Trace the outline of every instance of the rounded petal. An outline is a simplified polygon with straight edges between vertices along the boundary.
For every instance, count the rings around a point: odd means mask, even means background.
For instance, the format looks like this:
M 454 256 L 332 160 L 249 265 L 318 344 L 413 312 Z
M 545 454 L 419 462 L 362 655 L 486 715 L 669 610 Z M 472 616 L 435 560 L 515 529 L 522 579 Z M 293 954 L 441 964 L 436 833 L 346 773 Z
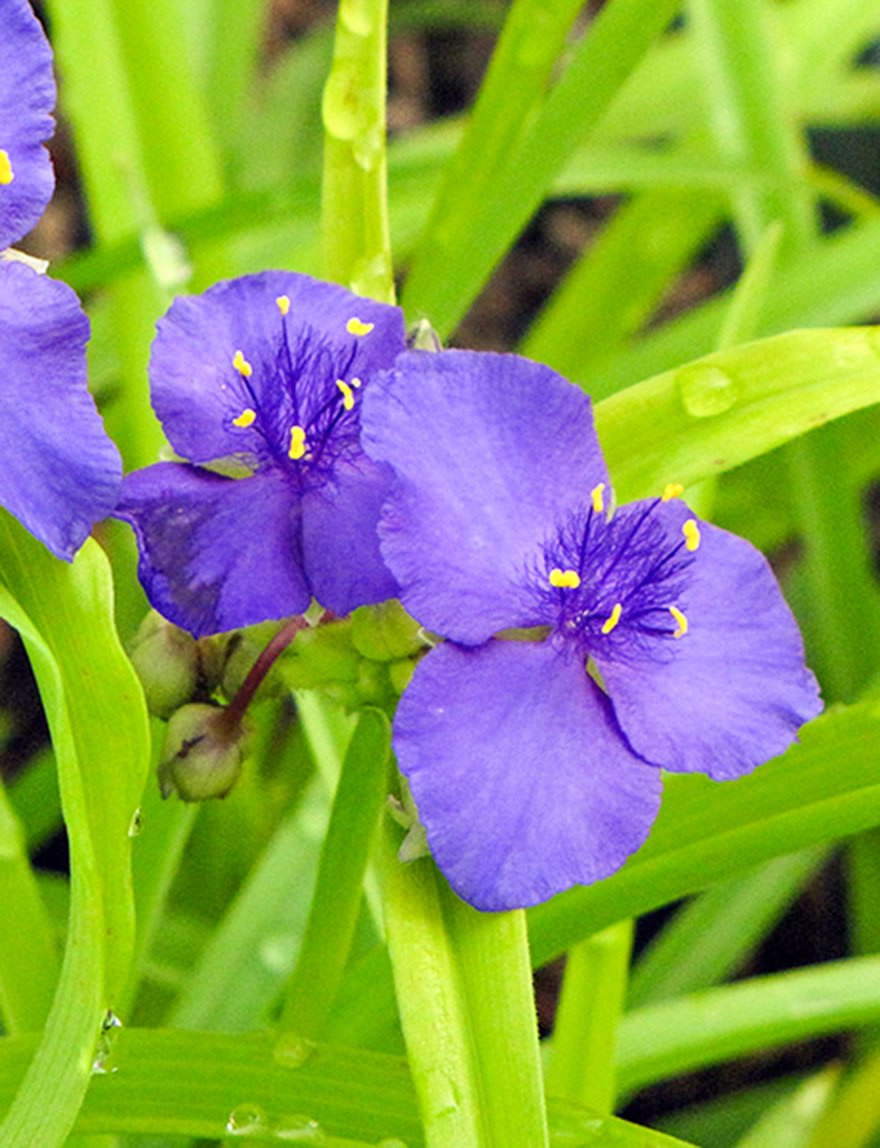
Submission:
M 54 132 L 55 85 L 52 70 L 52 53 L 42 28 L 26 0 L 5 0 L 0 7 L 0 149 L 6 156 L 0 155 L 0 250 L 22 238 L 38 221 L 51 197 L 54 185 L 54 177 L 48 152 L 42 145 Z
M 290 272 L 269 271 L 217 283 L 201 295 L 178 298 L 158 324 L 149 365 L 153 405 L 176 452 L 194 462 L 206 462 L 238 453 L 266 454 L 268 437 L 289 435 L 290 423 L 305 423 L 313 412 L 300 408 L 325 403 L 328 394 L 337 394 L 337 379 L 364 381 L 381 368 L 390 367 L 405 344 L 403 319 L 400 309 L 359 297 L 339 286 Z M 264 412 L 272 426 L 261 427 L 261 418 L 235 423 L 248 410 Z
M 536 904 L 573 885 L 592 883 L 615 872 L 646 839 L 660 806 L 661 774 L 632 753 L 619 731 L 608 703 L 576 658 L 567 658 L 548 644 L 494 641 L 472 651 L 446 642 L 421 661 L 400 703 L 394 725 L 394 746 L 401 769 L 407 777 L 435 860 L 459 896 L 481 910 L 504 910 Z
M 365 397 L 362 420 L 364 449 L 374 458 L 390 463 L 399 477 L 380 524 L 383 555 L 400 583 L 405 607 L 427 627 L 463 643 L 477 644 L 503 628 L 532 624 L 532 596 L 523 592 L 523 580 L 540 555 L 542 543 L 573 511 L 590 502 L 590 491 L 608 476 L 594 431 L 590 401 L 582 392 L 547 367 L 513 355 L 450 351 L 409 353 L 398 359 L 394 372 L 375 381 Z
M 311 597 L 303 574 L 298 535 L 299 505 L 286 482 L 272 473 L 241 479 L 227 478 L 202 469 L 175 463 L 161 463 L 127 475 L 116 516 L 133 525 L 140 550 L 139 576 L 151 604 L 168 619 L 198 637 L 304 612 Z
M 718 780 L 738 777 L 789 748 L 800 726 L 822 710 L 816 679 L 805 666 L 802 640 L 796 623 L 765 558 L 748 542 L 709 524 L 699 523 L 701 540 L 676 607 L 687 621 L 687 633 L 662 641 L 662 657 L 653 656 L 649 647 L 635 647 L 625 656 L 603 658 L 597 650 L 595 655 L 618 720 L 631 745 L 641 756 L 668 770 L 684 772 L 701 771 Z
M 305 569 L 313 594 L 322 605 L 340 615 L 348 613 L 357 607 L 396 597 L 399 591 L 396 582 L 384 563 L 380 554 L 377 527 L 381 507 L 390 487 L 391 474 L 388 468 L 363 456 L 355 462 L 338 462 L 325 486 L 304 493 L 302 501 L 302 532 Z
M 111 512 L 118 496 L 122 466 L 116 448 L 106 434 L 87 385 L 85 357 L 90 325 L 75 294 L 66 284 L 47 278 L 20 262 L 0 261 L 0 419 L 0 502 L 56 555 L 70 560 L 96 522 Z

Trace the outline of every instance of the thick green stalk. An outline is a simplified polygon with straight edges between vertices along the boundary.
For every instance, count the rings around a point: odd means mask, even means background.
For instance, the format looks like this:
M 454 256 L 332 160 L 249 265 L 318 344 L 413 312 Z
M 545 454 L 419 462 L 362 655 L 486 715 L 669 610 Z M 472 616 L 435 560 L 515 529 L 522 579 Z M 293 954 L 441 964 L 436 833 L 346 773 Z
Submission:
M 385 120 L 387 75 L 386 50 L 387 0 L 340 0 L 332 65 L 324 91 L 322 112 L 325 131 L 322 201 L 322 227 L 325 275 L 361 294 L 392 303 L 394 292 L 387 205 Z
M 602 1112 L 613 1111 L 615 1096 L 615 1053 L 616 1035 L 625 1000 L 633 933 L 632 921 L 622 921 L 574 946 L 568 954 L 562 990 L 554 1025 L 551 1057 L 546 1080 L 548 1093 Z
M 525 922 L 523 913 L 480 914 L 456 898 L 429 858 L 403 864 L 397 859 L 400 831 L 386 819 L 380 851 L 386 926 L 399 1006 L 413 1080 L 418 1094 L 428 1148 L 508 1148 L 510 1144 L 547 1145 L 547 1137 Z

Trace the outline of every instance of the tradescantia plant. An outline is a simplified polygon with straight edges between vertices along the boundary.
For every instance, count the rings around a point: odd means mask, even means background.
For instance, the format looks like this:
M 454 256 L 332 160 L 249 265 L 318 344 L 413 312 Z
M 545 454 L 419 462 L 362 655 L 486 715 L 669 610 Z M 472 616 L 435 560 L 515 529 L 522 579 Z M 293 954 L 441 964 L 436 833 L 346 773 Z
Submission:
M 875 473 L 880 336 L 862 323 L 880 311 L 877 208 L 869 193 L 810 157 L 805 128 L 874 123 L 876 4 L 820 0 L 612 0 L 581 15 L 579 3 L 516 0 L 507 8 L 340 0 L 336 29 L 318 26 L 269 68 L 261 49 L 265 6 L 51 0 L 45 6 L 93 244 L 45 273 L 14 251 L 0 261 L 1 615 L 24 639 L 50 727 L 51 743 L 0 794 L 0 1145 L 257 1142 L 403 1146 L 868 1144 L 876 1136 L 877 890 L 877 589 L 861 505 Z M 51 195 L 52 48 L 27 0 L 0 0 L 0 246 L 25 240 Z M 479 293 L 542 201 L 611 193 L 623 197 L 511 352 L 444 348 L 481 342 Z M 475 105 L 467 115 L 386 141 L 386 59 L 390 29 L 479 28 L 497 38 Z M 842 840 L 851 949 L 841 960 L 727 984 Z M 700 1098 L 687 1112 L 620 1111 L 632 1089 L 808 1037 L 853 1030 L 848 1074 L 836 1066 Z M 720 224 L 732 225 L 742 269 L 732 286 L 671 319 L 659 306 Z M 537 1029 L 531 965 L 567 956 L 554 1016 Z M 70 852 L 63 881 L 46 876 L 32 858 L 63 824 Z M 690 898 L 632 958 L 634 917 Z M 820 230 L 820 202 L 847 216 L 838 232 Z

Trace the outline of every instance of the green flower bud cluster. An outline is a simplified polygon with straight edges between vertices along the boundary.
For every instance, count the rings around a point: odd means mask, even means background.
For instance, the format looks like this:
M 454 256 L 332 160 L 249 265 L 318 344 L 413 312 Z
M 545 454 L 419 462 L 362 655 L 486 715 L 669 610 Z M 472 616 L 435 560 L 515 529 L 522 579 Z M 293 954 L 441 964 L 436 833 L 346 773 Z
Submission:
M 419 655 L 427 649 L 428 643 L 421 629 L 395 599 L 378 605 L 360 607 L 348 618 L 328 622 L 300 632 L 278 661 L 278 670 L 290 689 L 320 688 L 349 709 L 358 709 L 365 705 L 375 705 L 392 712 L 400 695 L 408 683 Z

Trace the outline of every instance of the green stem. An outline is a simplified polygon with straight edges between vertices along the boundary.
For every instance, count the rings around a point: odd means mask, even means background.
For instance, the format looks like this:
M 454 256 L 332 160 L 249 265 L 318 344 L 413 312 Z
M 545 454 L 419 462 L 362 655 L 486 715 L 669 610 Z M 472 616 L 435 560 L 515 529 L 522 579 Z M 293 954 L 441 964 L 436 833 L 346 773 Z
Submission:
M 523 1144 L 539 1148 L 547 1143 L 537 1036 L 524 916 L 521 912 L 482 915 L 457 899 L 429 858 L 403 864 L 397 858 L 401 832 L 386 819 L 380 852 L 386 926 L 399 1006 L 412 1074 L 420 1104 L 428 1148 L 483 1148 Z
M 323 114 L 325 133 L 322 203 L 322 225 L 325 272 L 329 279 L 348 285 L 357 292 L 389 303 L 395 298 L 387 208 L 385 122 L 387 70 L 387 0 L 340 0 L 332 66 L 324 89 Z
M 615 1076 L 614 1069 L 616 1034 L 626 994 L 633 929 L 632 921 L 621 921 L 573 947 L 568 954 L 562 991 L 554 1025 L 551 1059 L 547 1074 L 547 1092 L 601 1112 L 613 1111 L 615 1095 Z
M 282 1053 L 288 1042 L 317 1039 L 340 986 L 348 962 L 363 895 L 363 881 L 380 814 L 388 792 L 389 724 L 381 710 L 369 709 L 362 712 L 343 763 L 327 833 L 321 855 L 316 886 L 298 960 L 288 990 L 281 1019 L 279 1048 Z

